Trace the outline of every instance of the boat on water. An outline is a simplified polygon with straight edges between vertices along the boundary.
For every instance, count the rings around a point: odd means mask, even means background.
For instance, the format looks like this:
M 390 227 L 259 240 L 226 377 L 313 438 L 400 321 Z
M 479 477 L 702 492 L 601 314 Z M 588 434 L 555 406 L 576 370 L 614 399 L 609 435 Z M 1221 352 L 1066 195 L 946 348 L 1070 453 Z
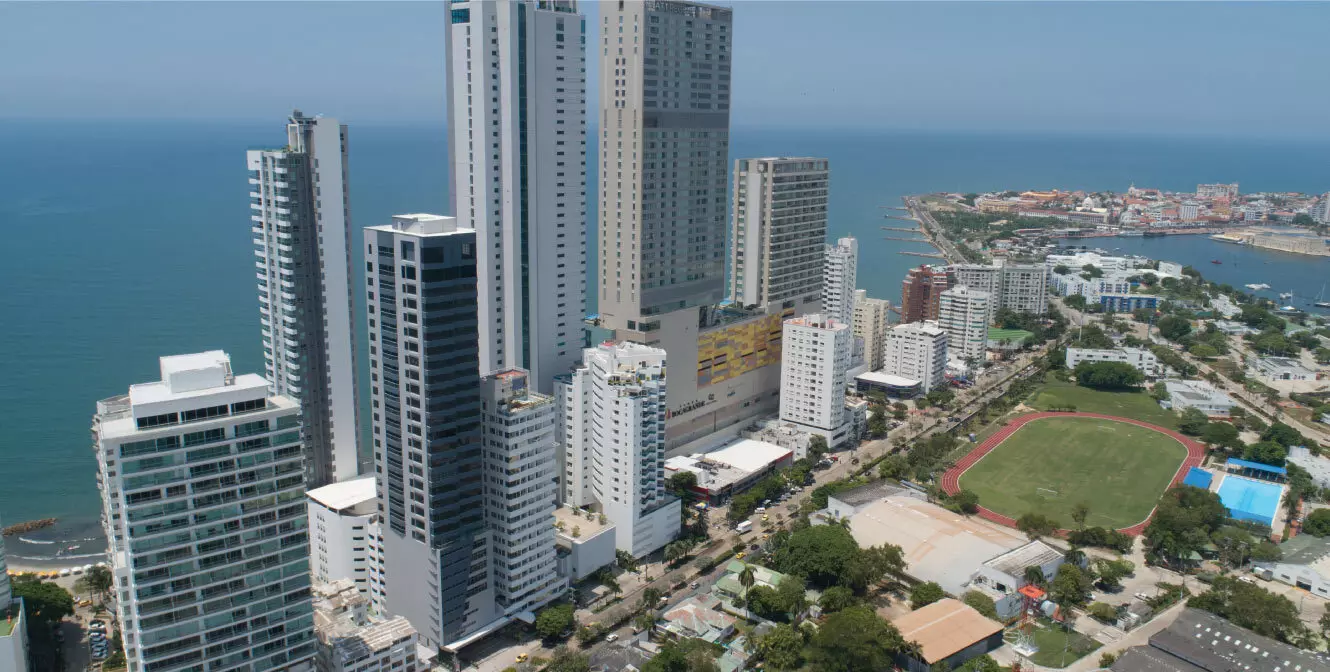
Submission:
M 1245 287 L 1254 291 L 1258 291 L 1268 289 L 1270 288 L 1270 285 L 1262 283 L 1252 283 L 1250 284 L 1246 284 Z
M 1140 231 L 1121 231 L 1116 234 L 1120 237 L 1143 237 L 1144 233 Z
M 1285 292 L 1278 295 L 1281 300 L 1287 300 L 1293 297 L 1293 292 Z
M 1302 311 L 1291 305 L 1287 305 L 1282 307 L 1278 308 L 1273 311 L 1274 313 L 1282 315 L 1291 315 L 1300 314 Z
M 1322 289 L 1313 302 L 1314 307 L 1330 309 L 1330 301 L 1325 301 L 1325 295 L 1326 285 L 1324 282 Z
M 1222 264 L 1222 261 L 1217 259 L 1211 259 L 1210 263 L 1218 265 Z

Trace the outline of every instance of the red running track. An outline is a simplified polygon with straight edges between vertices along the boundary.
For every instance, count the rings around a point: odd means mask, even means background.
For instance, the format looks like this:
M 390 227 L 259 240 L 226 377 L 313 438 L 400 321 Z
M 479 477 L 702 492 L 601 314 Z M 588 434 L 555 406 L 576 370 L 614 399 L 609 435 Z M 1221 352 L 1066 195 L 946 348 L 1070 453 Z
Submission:
M 1187 449 L 1187 456 L 1175 474 L 1170 487 L 1180 484 L 1190 467 L 1201 465 L 1206 451 L 1203 445 L 1175 431 L 1137 420 L 1094 413 L 1040 412 L 1025 415 L 1015 419 L 985 440 L 944 473 L 941 486 L 946 493 L 954 495 L 960 491 L 959 480 L 962 474 L 1027 423 L 1037 420 L 1056 417 L 1079 417 L 1103 419 L 1131 424 L 1150 429 L 1174 438 Z M 1016 527 L 1016 520 L 1010 517 L 980 506 L 978 516 L 1006 526 Z M 1140 535 L 1153 515 L 1153 511 L 1144 521 L 1118 531 L 1131 535 Z M 1060 535 L 1069 531 L 1060 529 Z

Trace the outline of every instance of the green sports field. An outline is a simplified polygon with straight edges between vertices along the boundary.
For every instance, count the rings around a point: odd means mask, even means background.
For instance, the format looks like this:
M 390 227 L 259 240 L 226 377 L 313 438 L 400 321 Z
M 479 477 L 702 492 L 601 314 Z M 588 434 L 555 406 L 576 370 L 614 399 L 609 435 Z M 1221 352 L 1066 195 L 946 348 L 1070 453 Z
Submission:
M 1177 429 L 1177 414 L 1159 406 L 1158 402 L 1143 391 L 1130 391 L 1110 392 L 1081 387 L 1071 382 L 1060 381 L 1050 375 L 1028 404 L 1039 410 L 1047 410 L 1072 406 L 1079 412 L 1097 413 L 1135 419 L 1171 429 Z
M 1058 521 L 1064 527 L 1074 527 L 1070 514 L 1077 502 L 1088 503 L 1090 512 L 1085 525 L 1121 528 L 1140 522 L 1148 515 L 1186 457 L 1186 449 L 1173 438 L 1146 428 L 1108 420 L 1067 417 L 1035 420 L 1022 427 L 959 477 L 960 487 L 977 493 L 981 506 L 1016 519 L 1029 512 L 1041 513 Z

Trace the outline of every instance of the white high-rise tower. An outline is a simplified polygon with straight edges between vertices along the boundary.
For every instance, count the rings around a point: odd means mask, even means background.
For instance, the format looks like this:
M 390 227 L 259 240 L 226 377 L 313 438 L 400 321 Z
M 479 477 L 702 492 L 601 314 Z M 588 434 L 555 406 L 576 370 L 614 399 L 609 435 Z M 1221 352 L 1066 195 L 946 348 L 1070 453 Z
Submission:
M 858 247 L 857 240 L 852 237 L 839 238 L 835 245 L 826 244 L 826 258 L 824 271 L 822 308 L 825 315 L 845 324 L 852 324 L 854 309 L 854 293 L 857 280 L 857 267 Z
M 939 327 L 947 333 L 948 353 L 964 360 L 973 365 L 982 365 L 985 361 L 988 333 L 988 321 L 993 294 L 964 286 L 960 286 L 943 291 L 940 296 Z
M 240 672 L 313 670 L 315 653 L 314 618 L 310 593 L 310 555 L 299 407 L 292 398 L 270 394 L 270 383 L 257 374 L 233 375 L 226 352 L 215 351 L 160 358 L 161 381 L 132 385 L 127 394 L 99 401 L 92 425 L 109 559 L 114 578 L 129 670 L 188 669 Z
M 288 121 L 288 145 L 281 149 L 247 151 L 247 159 L 265 367 L 272 394 L 288 396 L 300 402 L 305 437 L 307 480 L 311 488 L 355 477 L 359 472 L 358 442 L 360 430 L 357 331 L 352 317 L 351 244 L 347 155 L 347 128 L 330 118 L 304 116 L 297 109 Z
M 579 507 L 592 503 L 585 496 L 589 493 L 616 528 L 616 547 L 639 557 L 657 550 L 679 535 L 681 500 L 666 493 L 664 476 L 666 393 L 666 351 L 633 343 L 606 344 L 584 350 L 584 366 L 562 379 L 559 397 L 566 423 L 565 438 L 573 434 L 581 440 L 579 444 L 565 444 L 564 450 L 574 452 L 563 459 L 564 501 Z
M 537 391 L 551 392 L 553 376 L 570 370 L 580 359 L 582 320 L 586 312 L 586 93 L 584 21 L 572 0 L 450 1 L 450 24 L 447 31 L 448 113 L 452 205 L 459 227 L 476 229 L 478 251 L 479 337 L 480 373 L 509 368 L 528 369 Z

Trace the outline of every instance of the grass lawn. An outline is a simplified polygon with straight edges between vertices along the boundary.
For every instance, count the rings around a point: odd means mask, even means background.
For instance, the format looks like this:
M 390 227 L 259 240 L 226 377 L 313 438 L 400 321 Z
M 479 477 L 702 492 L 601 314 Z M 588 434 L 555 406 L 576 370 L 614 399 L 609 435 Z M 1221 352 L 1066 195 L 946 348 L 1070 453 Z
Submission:
M 1087 636 L 1073 630 L 1065 632 L 1060 626 L 1041 623 L 1032 635 L 1039 650 L 1031 658 L 1031 663 L 1051 668 L 1063 668 L 1099 648 L 1100 644 Z
M 1135 419 L 1172 429 L 1177 428 L 1177 416 L 1172 411 L 1162 408 L 1147 392 L 1113 392 L 1096 390 L 1079 386 L 1072 382 L 1063 382 L 1050 375 L 1028 404 L 1040 410 L 1072 405 L 1080 412 L 1100 413 Z
M 987 339 L 993 342 L 1007 340 L 1013 345 L 1018 345 L 1024 342 L 1025 339 L 1033 335 L 1032 332 L 1018 329 L 1002 329 L 994 327 L 989 327 Z
M 1186 455 L 1186 449 L 1174 439 L 1149 429 L 1114 421 L 1069 417 L 1036 420 L 1022 427 L 961 476 L 960 486 L 976 493 L 982 506 L 1015 518 L 1031 512 L 1041 513 L 1058 521 L 1064 527 L 1074 527 L 1070 514 L 1076 504 L 1083 501 L 1091 508 L 1086 526 L 1126 527 L 1145 519 L 1168 485 Z

